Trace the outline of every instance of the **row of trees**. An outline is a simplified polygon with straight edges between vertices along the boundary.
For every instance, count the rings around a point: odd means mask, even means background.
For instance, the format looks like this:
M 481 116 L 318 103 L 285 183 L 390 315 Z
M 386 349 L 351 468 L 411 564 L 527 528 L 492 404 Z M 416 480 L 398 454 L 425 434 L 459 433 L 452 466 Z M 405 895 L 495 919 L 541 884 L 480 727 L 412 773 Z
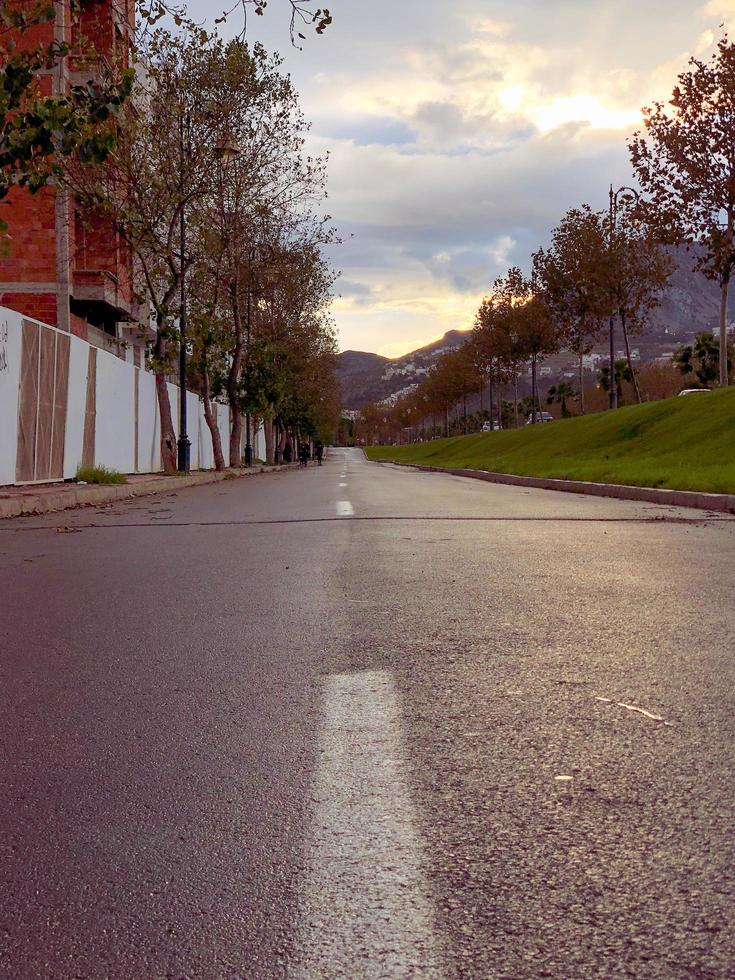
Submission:
M 269 462 L 288 437 L 329 438 L 339 412 L 339 395 L 335 377 L 336 340 L 329 312 L 334 275 L 323 251 L 337 239 L 329 217 L 321 213 L 326 193 L 325 160 L 308 157 L 303 146 L 308 129 L 290 79 L 282 72 L 279 58 L 239 38 L 227 44 L 175 13 L 175 33 L 155 22 L 173 9 L 163 4 L 142 4 L 132 70 L 106 61 L 96 67 L 94 84 L 89 87 L 107 107 L 92 124 L 79 93 L 55 100 L 56 109 L 80 120 L 68 140 L 51 137 L 49 152 L 15 159 L 15 182 L 35 190 L 51 178 L 73 195 L 78 217 L 92 228 L 112 228 L 133 257 L 140 308 L 151 313 L 150 367 L 156 372 L 164 469 L 176 470 L 176 439 L 166 383 L 179 357 L 184 330 L 189 386 L 202 396 L 218 469 L 227 462 L 212 403 L 225 400 L 232 410 L 228 463 L 239 466 L 243 416 L 253 416 L 264 422 Z M 329 23 L 328 11 L 307 14 L 320 32 Z M 305 4 L 291 3 L 293 17 L 306 17 Z M 47 59 L 69 56 L 66 48 L 45 52 Z M 39 7 L 36 24 L 48 15 Z M 30 87 L 24 98 L 34 100 Z
M 451 410 L 459 403 L 465 409 L 471 396 L 488 392 L 489 417 L 494 420 L 501 396 L 512 386 L 514 424 L 518 424 L 520 379 L 530 372 L 531 394 L 527 408 L 533 422 L 542 407 L 538 370 L 545 358 L 563 349 L 573 352 L 578 361 L 579 389 L 577 393 L 567 381 L 557 383 L 550 395 L 567 409 L 567 403 L 577 397 L 581 414 L 585 412 L 583 359 L 605 338 L 613 318 L 620 326 L 626 353 L 624 368 L 639 401 L 642 397 L 633 362 L 630 337 L 643 329 L 647 314 L 655 305 L 672 269 L 671 255 L 656 242 L 651 230 L 627 214 L 612 227 L 609 215 L 584 206 L 569 210 L 551 236 L 550 246 L 533 254 L 531 276 L 515 266 L 494 282 L 491 294 L 481 302 L 471 334 L 462 346 L 441 356 L 418 389 L 401 399 L 392 414 L 396 428 L 412 425 L 411 419 L 442 417 L 447 434 Z
M 610 405 L 615 408 L 623 381 L 629 383 L 638 402 L 642 395 L 629 340 L 643 330 L 673 270 L 673 248 L 691 249 L 693 266 L 718 283 L 721 294 L 719 337 L 703 336 L 676 355 L 680 372 L 694 374 L 701 383 L 729 384 L 731 368 L 727 328 L 728 288 L 735 261 L 735 143 L 732 139 L 732 122 L 735 117 L 735 46 L 724 36 L 709 62 L 692 58 L 688 70 L 681 74 L 668 105 L 658 103 L 644 109 L 644 131 L 635 134 L 629 147 L 636 180 L 642 192 L 627 187 L 610 193 L 610 210 L 596 211 L 588 204 L 568 210 L 552 233 L 549 246 L 532 254 L 530 276 L 515 266 L 497 280 L 479 308 L 471 335 L 463 346 L 442 356 L 422 384 L 388 412 L 384 406 L 369 406 L 364 414 L 367 429 L 399 431 L 421 420 L 442 418 L 448 434 L 451 409 L 458 405 L 466 407 L 469 396 L 489 391 L 489 418 L 495 418 L 496 396 L 512 384 L 517 425 L 519 377 L 531 373 L 531 421 L 542 407 L 538 384 L 538 367 L 545 358 L 563 349 L 574 353 L 579 367 L 579 391 L 575 393 L 569 381 L 558 382 L 546 398 L 565 407 L 576 396 L 581 414 L 585 412 L 584 358 L 618 330 L 625 348 L 625 361 L 600 372 L 599 382 L 610 394 Z M 717 359 L 717 372 L 713 378 L 712 357 Z

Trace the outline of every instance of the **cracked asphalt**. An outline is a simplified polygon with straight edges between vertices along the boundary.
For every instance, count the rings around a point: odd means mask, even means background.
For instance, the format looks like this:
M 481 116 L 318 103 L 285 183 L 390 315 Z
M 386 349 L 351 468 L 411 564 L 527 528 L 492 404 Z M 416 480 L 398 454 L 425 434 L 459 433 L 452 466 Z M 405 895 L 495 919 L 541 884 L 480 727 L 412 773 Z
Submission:
M 180 491 L 174 495 L 0 523 L 0 975 L 10 978 L 589 978 L 728 978 L 735 976 L 734 783 L 735 520 L 701 512 L 496 485 L 366 462 L 357 450 L 333 450 L 325 466 Z

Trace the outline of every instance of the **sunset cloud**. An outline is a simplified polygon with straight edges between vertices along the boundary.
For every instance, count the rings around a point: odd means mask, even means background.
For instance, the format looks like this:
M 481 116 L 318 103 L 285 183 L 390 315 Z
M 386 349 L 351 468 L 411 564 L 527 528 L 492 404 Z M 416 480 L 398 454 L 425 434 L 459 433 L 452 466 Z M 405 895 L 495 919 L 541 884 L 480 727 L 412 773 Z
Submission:
M 309 38 L 301 52 L 288 49 L 286 26 L 275 2 L 254 26 L 266 45 L 280 47 L 298 89 L 306 116 L 313 121 L 310 150 L 330 153 L 330 208 L 346 239 L 333 258 L 344 274 L 335 312 L 342 347 L 401 353 L 455 328 L 469 328 L 480 299 L 510 263 L 527 264 L 531 251 L 545 242 L 564 210 L 583 201 L 602 207 L 610 181 L 630 182 L 626 140 L 641 120 L 640 107 L 666 95 L 691 54 L 710 51 L 720 33 L 719 23 L 735 21 L 735 0 L 646 0 L 561 0 L 552 4 L 542 0 L 457 0 L 448 8 L 444 0 L 426 0 L 420 5 L 377 0 L 367 5 L 335 0 L 334 23 L 322 38 Z M 200 0 L 189 7 L 206 17 L 209 7 Z

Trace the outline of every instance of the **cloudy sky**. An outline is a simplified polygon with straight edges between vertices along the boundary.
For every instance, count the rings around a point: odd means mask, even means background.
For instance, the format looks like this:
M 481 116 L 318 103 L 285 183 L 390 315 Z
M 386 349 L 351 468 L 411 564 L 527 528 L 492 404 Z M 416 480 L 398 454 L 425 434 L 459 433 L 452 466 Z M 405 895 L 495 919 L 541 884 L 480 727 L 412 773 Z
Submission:
M 735 24 L 735 0 L 327 0 L 335 22 L 322 37 L 309 37 L 300 52 L 289 48 L 286 0 L 270 0 L 267 17 L 251 19 L 249 34 L 283 53 L 312 125 L 312 149 L 330 154 L 328 207 L 346 241 L 334 255 L 342 274 L 334 310 L 342 349 L 369 350 L 395 357 L 441 336 L 447 329 L 470 327 L 479 302 L 496 276 L 512 264 L 526 265 L 531 251 L 544 242 L 563 211 L 584 201 L 603 208 L 609 184 L 631 182 L 625 139 L 636 127 L 642 105 L 667 96 L 690 54 L 708 55 L 722 23 Z M 191 0 L 189 10 L 203 17 L 213 11 L 209 0 Z

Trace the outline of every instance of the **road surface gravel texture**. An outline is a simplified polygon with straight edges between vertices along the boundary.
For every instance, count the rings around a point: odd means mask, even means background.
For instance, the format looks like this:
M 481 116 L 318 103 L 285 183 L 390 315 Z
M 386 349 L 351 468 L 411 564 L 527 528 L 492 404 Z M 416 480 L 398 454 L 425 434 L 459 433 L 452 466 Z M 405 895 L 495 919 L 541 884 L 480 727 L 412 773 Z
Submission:
M 668 978 L 723 978 L 735 976 L 733 849 L 733 652 L 735 648 L 735 521 L 722 515 L 498 485 L 368 463 L 357 450 L 336 450 L 322 468 L 200 488 L 101 508 L 4 522 L 0 531 L 0 976 L 10 978 Z

